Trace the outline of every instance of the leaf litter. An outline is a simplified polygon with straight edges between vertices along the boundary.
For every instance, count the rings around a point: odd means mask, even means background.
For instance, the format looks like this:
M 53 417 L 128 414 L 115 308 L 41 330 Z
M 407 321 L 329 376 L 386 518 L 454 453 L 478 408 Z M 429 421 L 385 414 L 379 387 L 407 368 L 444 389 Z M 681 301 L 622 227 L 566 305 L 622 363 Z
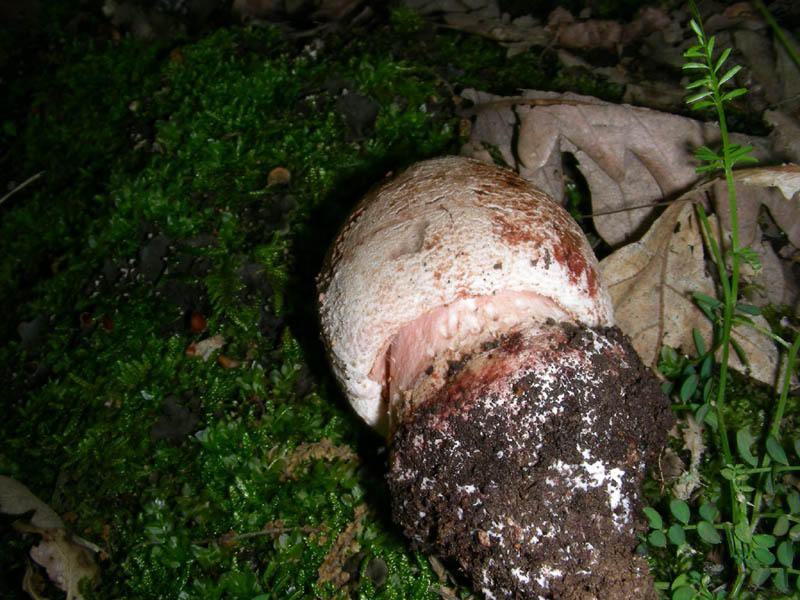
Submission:
M 95 581 L 99 573 L 92 551 L 78 538 L 73 538 L 65 529 L 63 520 L 52 508 L 38 498 L 23 484 L 11 478 L 0 475 L 0 512 L 11 515 L 23 515 L 32 513 L 27 523 L 21 520 L 14 522 L 15 528 L 24 533 L 32 533 L 42 536 L 39 544 L 31 548 L 29 557 L 39 565 L 45 568 L 50 581 L 67 594 L 67 599 L 81 600 L 84 596 L 80 589 L 84 580 Z M 29 564 L 25 579 L 25 589 L 34 599 L 39 597 L 34 588 L 35 577 Z
M 608 103 L 592 97 L 527 90 L 517 97 L 505 98 L 469 89 L 461 94 L 473 104 L 462 113 L 473 120 L 470 138 L 461 153 L 491 161 L 491 149 L 509 165 L 560 202 L 566 202 L 564 154 L 574 156 L 591 194 L 594 227 L 603 241 L 616 250 L 601 262 L 602 272 L 611 293 L 618 325 L 627 333 L 645 362 L 655 368 L 662 344 L 693 353 L 692 329 L 697 328 L 710 346 L 712 325 L 692 300 L 693 293 L 715 296 L 714 269 L 692 205 L 698 201 L 717 208 L 711 221 L 730 231 L 725 182 L 704 180 L 697 174 L 693 148 L 718 144 L 720 136 L 717 125 L 645 108 Z M 800 169 L 794 164 L 780 164 L 790 148 L 773 137 L 732 135 L 733 142 L 752 146 L 760 164 L 775 165 L 737 171 L 737 193 L 740 197 L 742 243 L 749 244 L 760 257 L 762 269 L 742 272 L 752 304 L 797 305 L 798 299 L 797 249 L 800 224 Z M 778 374 L 778 350 L 767 334 L 739 325 L 732 335 L 745 351 L 747 362 L 733 356 L 732 367 L 772 386 Z M 762 229 L 763 210 L 767 210 L 775 230 L 771 237 Z M 758 315 L 754 323 L 766 332 L 770 329 L 766 320 Z M 800 155 L 787 157 L 800 163 Z

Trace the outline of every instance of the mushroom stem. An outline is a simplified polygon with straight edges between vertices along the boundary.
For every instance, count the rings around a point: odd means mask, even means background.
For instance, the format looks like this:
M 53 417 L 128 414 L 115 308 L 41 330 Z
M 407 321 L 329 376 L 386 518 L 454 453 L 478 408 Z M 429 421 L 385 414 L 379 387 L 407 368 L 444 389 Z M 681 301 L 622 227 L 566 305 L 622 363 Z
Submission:
M 439 360 L 416 380 L 405 415 L 391 437 L 389 482 L 395 519 L 417 549 L 450 557 L 488 598 L 656 598 L 645 560 L 632 554 L 637 534 L 644 526 L 639 515 L 639 490 L 654 449 L 663 445 L 670 422 L 658 384 L 617 328 L 582 328 L 560 322 L 498 337 L 473 348 L 458 364 Z

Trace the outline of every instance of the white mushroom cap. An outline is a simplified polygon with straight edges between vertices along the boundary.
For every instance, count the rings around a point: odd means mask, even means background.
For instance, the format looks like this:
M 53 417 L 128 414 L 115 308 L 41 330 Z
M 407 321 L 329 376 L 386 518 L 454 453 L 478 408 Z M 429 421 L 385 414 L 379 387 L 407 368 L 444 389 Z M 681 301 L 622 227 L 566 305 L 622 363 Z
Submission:
M 404 360 L 404 368 L 417 372 L 443 345 L 457 357 L 458 345 L 473 345 L 477 335 L 496 335 L 552 319 L 593 326 L 614 324 L 610 299 L 601 281 L 597 261 L 582 231 L 562 207 L 511 171 L 464 157 L 444 157 L 421 162 L 368 193 L 347 221 L 333 245 L 318 282 L 322 331 L 335 373 L 357 413 L 371 426 L 386 430 L 390 379 L 404 376 L 395 372 L 393 361 Z M 405 375 L 401 388 L 416 374 Z

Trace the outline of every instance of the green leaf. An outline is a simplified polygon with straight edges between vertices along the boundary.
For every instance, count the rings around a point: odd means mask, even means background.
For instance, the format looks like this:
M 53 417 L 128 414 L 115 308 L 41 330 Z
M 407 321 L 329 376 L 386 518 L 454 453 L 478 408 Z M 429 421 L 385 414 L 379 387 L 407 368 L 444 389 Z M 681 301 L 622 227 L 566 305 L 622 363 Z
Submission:
M 708 97 L 713 93 L 707 90 L 688 96 L 685 101 L 688 105 L 698 101 Z
M 721 160 L 722 156 L 706 146 L 701 146 L 695 150 L 695 157 L 706 159 L 704 160 Z
M 692 328 L 692 334 L 694 343 L 699 356 L 702 356 L 706 354 L 706 347 L 701 332 L 696 328 Z
M 737 449 L 741 458 L 751 466 L 755 467 L 758 463 L 758 459 L 752 455 L 750 448 L 755 440 L 749 430 L 744 428 L 737 431 L 736 437 L 737 445 Z
M 724 306 L 722 302 L 715 298 L 695 291 L 692 295 L 696 303 L 701 304 L 713 309 L 720 308 Z M 696 150 L 696 155 L 697 157 L 702 150 L 710 153 L 716 157 L 716 156 L 709 148 L 702 146 Z
M 793 445 L 795 454 L 799 457 L 800 457 L 800 438 L 794 438 L 793 441 Z
M 777 589 L 782 592 L 786 593 L 789 591 L 788 578 L 787 573 L 785 569 L 779 569 L 776 573 L 773 579 L 774 584 Z
M 748 523 L 745 518 L 735 524 L 734 529 L 734 534 L 736 538 L 743 542 L 748 544 L 751 543 L 752 538 Z
M 712 522 L 716 519 L 719 514 L 719 511 L 714 503 L 707 502 L 701 505 L 698 511 L 702 519 Z
M 736 352 L 739 359 L 744 365 L 749 366 L 750 364 L 747 358 L 746 353 L 743 348 L 738 341 L 731 337 L 729 342 Z
M 733 159 L 731 164 L 740 164 L 738 163 L 751 164 L 758 163 L 758 159 L 753 156 L 749 155 L 743 155 Z
M 687 62 L 682 65 L 682 68 L 687 70 L 694 69 L 701 69 L 708 70 L 709 66 L 703 63 L 693 62 Z M 688 57 L 703 56 L 700 54 L 690 54 L 690 49 L 685 52 L 683 56 Z
M 704 55 L 702 51 L 703 47 L 698 45 L 688 48 L 683 54 L 683 56 L 688 58 L 691 57 L 693 58 L 696 57 L 704 58 Z M 702 65 L 708 68 L 706 64 Z
M 701 46 L 697 48 L 705 46 L 705 44 L 702 44 L 702 40 L 704 40 L 705 36 L 703 31 L 701 27 L 695 19 L 690 19 L 690 26 L 695 33 L 697 37 L 701 42 Z
M 706 418 L 709 414 L 711 409 L 710 403 L 706 402 L 701 405 L 695 413 L 695 419 L 697 423 L 701 424 L 706 422 Z
M 713 107 L 715 106 L 715 103 L 711 101 L 702 101 L 694 104 L 691 107 L 692 110 L 699 110 L 704 108 Z
M 672 582 L 670 586 L 669 586 L 673 591 L 680 587 L 691 585 L 689 575 L 690 574 L 684 571 L 675 577 Z
M 747 147 L 739 148 L 734 151 L 730 152 L 730 155 L 732 163 L 747 162 L 757 162 L 756 158 L 751 155 L 752 147 L 748 146 Z M 758 257 L 752 250 L 747 247 L 738 249 L 740 256 L 747 257 Z
M 681 586 L 674 590 L 672 596 L 672 600 L 693 600 L 697 595 L 695 591 L 692 587 L 688 586 Z
M 800 524 L 796 524 L 790 529 L 788 533 L 789 537 L 792 541 L 800 541 Z
M 767 568 L 760 568 L 752 571 L 750 577 L 751 583 L 757 587 L 762 585 L 769 577 L 771 573 L 771 570 Z
M 727 59 L 731 52 L 731 48 L 726 48 L 722 53 L 718 59 L 714 67 L 715 74 L 720 69 L 722 65 Z M 723 81 L 719 81 L 719 85 L 722 85 Z
M 736 65 L 726 73 L 722 77 L 719 82 L 720 87 L 721 86 L 728 81 L 738 73 L 741 69 L 741 65 Z
M 748 154 L 753 150 L 753 145 L 747 145 L 743 146 L 738 144 L 729 144 L 729 152 L 734 156 Z
M 653 508 L 648 506 L 643 508 L 643 512 L 647 516 L 650 528 L 658 530 L 663 528 L 663 520 L 658 511 Z
M 687 403 L 693 396 L 697 388 L 699 378 L 696 373 L 693 373 L 687 377 L 682 384 L 679 393 L 679 397 L 683 403 Z
M 738 88 L 728 92 L 721 97 L 721 101 L 725 102 L 733 99 L 743 95 L 748 92 L 745 88 Z
M 719 170 L 723 168 L 721 161 L 717 161 L 703 166 L 699 166 L 695 169 L 698 174 L 701 173 L 708 172 L 716 170 Z M 713 320 L 713 318 L 709 316 L 709 318 Z
M 702 77 L 693 81 L 686 85 L 685 89 L 690 90 L 695 89 L 700 87 L 704 87 L 709 88 L 711 85 L 711 80 L 707 77 Z M 709 89 L 708 91 L 710 94 L 711 92 Z
M 684 524 L 688 524 L 690 519 L 690 509 L 687 503 L 680 499 L 672 498 L 669 503 L 670 511 L 675 518 Z
M 670 541 L 675 545 L 679 546 L 686 543 L 686 536 L 684 531 L 682 527 L 677 524 L 673 524 L 668 531 L 668 536 Z
M 792 542 L 785 540 L 778 546 L 777 553 L 777 558 L 780 563 L 786 567 L 791 568 L 794 560 L 794 551 Z
M 667 546 L 667 539 L 663 532 L 659 531 L 652 531 L 648 536 L 647 540 L 649 544 L 655 547 L 663 548 Z
M 800 515 L 800 494 L 795 490 L 791 490 L 787 495 L 787 502 L 789 506 L 791 513 L 796 515 Z
M 712 545 L 721 543 L 722 539 L 717 530 L 711 522 L 707 521 L 700 521 L 697 526 L 697 530 L 698 534 L 703 541 Z
M 759 307 L 747 304 L 741 303 L 736 303 L 736 310 L 743 313 L 755 316 L 761 315 L 761 311 Z
M 701 379 L 708 379 L 711 375 L 713 364 L 713 358 L 711 354 L 708 354 L 705 358 L 701 364 L 700 375 Z M 711 380 L 706 381 L 703 396 L 706 400 L 712 384 Z
M 755 534 L 752 539 L 755 546 L 763 548 L 771 548 L 776 544 L 776 539 L 774 536 L 767 534 Z
M 773 534 L 777 537 L 781 537 L 785 535 L 789 531 L 790 523 L 788 516 L 782 513 L 777 519 L 773 528 Z
M 766 448 L 769 455 L 775 462 L 787 466 L 789 465 L 788 458 L 784 450 L 774 436 L 769 436 L 766 441 Z
M 770 566 L 775 563 L 775 555 L 770 551 L 764 548 L 754 548 L 752 552 L 754 557 L 761 563 L 765 565 Z
M 782 515 L 775 521 L 775 525 L 772 529 L 772 535 L 778 537 L 782 537 L 789 532 L 789 519 L 786 515 Z
M 748 316 L 740 314 L 733 314 L 732 320 L 733 326 L 740 325 L 755 326 L 754 321 Z

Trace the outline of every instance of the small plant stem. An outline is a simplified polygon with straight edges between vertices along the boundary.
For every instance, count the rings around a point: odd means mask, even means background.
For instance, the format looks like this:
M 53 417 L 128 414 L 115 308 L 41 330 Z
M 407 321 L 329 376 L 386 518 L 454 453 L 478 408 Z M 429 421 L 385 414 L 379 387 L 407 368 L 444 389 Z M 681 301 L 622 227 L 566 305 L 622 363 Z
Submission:
M 782 420 L 789 391 L 791 387 L 791 378 L 793 374 L 795 361 L 800 350 L 800 334 L 797 334 L 787 356 L 786 370 L 784 374 L 779 400 L 770 430 L 770 435 L 777 438 Z
M 800 57 L 794 47 L 785 36 L 783 31 L 779 26 L 769 11 L 764 4 L 762 0 L 755 0 L 755 4 L 761 12 L 764 18 L 773 31 L 776 37 L 796 65 L 799 70 L 800 68 Z
M 721 346 L 720 369 L 715 406 L 719 434 L 722 447 L 724 465 L 733 464 L 733 460 L 724 416 L 731 334 L 734 314 L 738 297 L 739 273 L 739 229 L 735 185 L 732 168 L 733 160 L 719 80 L 716 73 L 714 60 L 712 55 L 713 44 L 706 43 L 706 38 L 698 14 L 699 40 L 703 46 L 704 58 L 708 67 L 708 88 L 718 116 L 721 135 L 722 153 L 722 166 L 727 184 L 731 234 L 731 242 L 729 252 L 724 252 L 725 247 L 724 232 L 720 223 L 719 232 L 719 245 L 712 241 L 712 251 L 716 259 L 723 291 Z M 746 579 L 745 544 L 735 535 L 729 535 L 728 539 L 731 546 L 731 553 L 736 561 L 737 573 L 730 597 L 737 598 Z M 734 482 L 730 482 L 729 488 L 732 516 L 732 522 L 734 526 L 743 521 L 749 524 L 747 517 L 747 506 L 737 498 Z M 708 220 L 701 210 L 701 217 L 709 240 L 714 240 Z M 730 274 L 726 270 L 725 256 L 731 257 Z
M 732 461 L 723 414 L 727 378 L 727 374 L 730 351 L 730 338 L 735 307 L 738 295 L 739 265 L 738 215 L 729 138 L 723 104 L 717 77 L 712 68 L 710 73 L 713 83 L 713 100 L 716 106 L 720 126 L 723 155 L 723 165 L 728 193 L 731 233 L 731 246 L 729 254 L 732 260 L 730 276 L 724 279 L 728 285 L 723 285 L 724 301 L 722 332 L 722 354 L 720 364 L 720 372 L 716 406 L 720 433 L 722 440 L 725 463 L 729 465 Z M 710 48 L 706 47 L 706 55 L 708 64 L 713 67 L 713 59 L 711 55 Z M 720 225 L 720 247 L 724 248 L 724 234 Z M 722 272 L 725 271 L 723 262 Z
M 769 431 L 769 436 L 779 439 L 780 428 L 791 383 L 791 378 L 794 371 L 793 367 L 800 347 L 800 334 L 797 334 L 787 356 L 786 368 L 784 374 L 778 401 Z M 763 479 L 769 476 L 771 459 L 768 453 L 764 452 L 759 471 L 761 480 L 757 486 L 753 501 L 753 511 L 750 523 L 750 531 L 754 532 L 762 515 L 760 512 L 764 491 Z M 790 468 L 786 470 L 794 470 Z

